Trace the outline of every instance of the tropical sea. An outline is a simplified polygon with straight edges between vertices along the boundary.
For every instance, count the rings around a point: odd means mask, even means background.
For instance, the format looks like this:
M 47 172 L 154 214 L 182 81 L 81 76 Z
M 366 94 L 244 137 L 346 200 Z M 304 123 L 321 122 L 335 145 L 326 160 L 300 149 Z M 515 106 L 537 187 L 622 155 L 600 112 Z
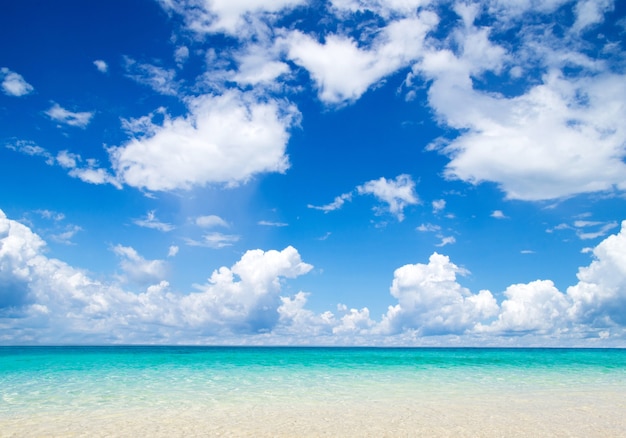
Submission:
M 375 348 L 235 347 L 182 347 L 114 346 L 110 347 L 0 347 L 0 437 L 99 436 L 171 436 L 405 437 L 502 437 L 527 436 L 626 437 L 626 349 Z

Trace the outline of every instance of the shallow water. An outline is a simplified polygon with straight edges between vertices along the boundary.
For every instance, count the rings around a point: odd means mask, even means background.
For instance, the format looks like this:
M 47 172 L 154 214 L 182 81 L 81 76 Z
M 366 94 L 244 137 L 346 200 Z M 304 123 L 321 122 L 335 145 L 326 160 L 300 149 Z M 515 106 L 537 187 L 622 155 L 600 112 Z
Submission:
M 110 436 L 153 435 L 294 436 L 415 436 L 416 431 L 428 436 L 524 436 L 535 433 L 544 436 L 626 436 L 626 421 L 622 419 L 626 406 L 626 350 L 540 349 L 432 349 L 239 347 L 0 347 L 0 436 Z

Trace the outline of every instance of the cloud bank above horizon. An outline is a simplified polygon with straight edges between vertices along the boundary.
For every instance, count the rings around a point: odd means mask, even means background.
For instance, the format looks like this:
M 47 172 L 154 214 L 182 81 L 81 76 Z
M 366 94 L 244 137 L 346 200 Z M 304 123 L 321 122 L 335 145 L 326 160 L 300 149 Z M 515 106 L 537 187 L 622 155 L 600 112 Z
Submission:
M 434 252 L 426 263 L 409 264 L 395 269 L 389 293 L 397 301 L 376 321 L 367 307 L 356 309 L 339 302 L 334 312 L 330 310 L 318 314 L 306 308 L 308 291 L 283 296 L 283 282 L 311 272 L 313 265 L 303 262 L 297 249 L 290 246 L 280 250 L 248 250 L 233 266 L 216 268 L 204 284 L 196 285 L 194 292 L 170 290 L 164 260 L 146 260 L 132 248 L 117 245 L 112 250 L 121 257 L 122 277 L 111 274 L 107 281 L 93 279 L 89 273 L 45 255 L 46 243 L 26 226 L 8 218 L 0 210 L 0 306 L 4 332 L 0 342 L 35 343 L 217 343 L 232 342 L 239 335 L 247 335 L 236 343 L 352 344 L 366 342 L 378 345 L 403 345 L 407 340 L 440 336 L 461 337 L 475 345 L 518 345 L 502 335 L 530 338 L 533 343 L 555 338 L 569 345 L 593 345 L 594 340 L 623 336 L 626 324 L 622 311 L 626 298 L 626 220 L 622 224 L 620 232 L 606 238 L 593 249 L 593 261 L 577 270 L 578 283 L 560 292 L 549 279 L 510 285 L 504 292 L 504 300 L 498 303 L 490 291 L 472 292 L 459 283 L 458 277 L 468 275 L 468 271 L 455 265 L 448 256 Z M 134 290 L 128 288 L 128 280 L 144 286 Z

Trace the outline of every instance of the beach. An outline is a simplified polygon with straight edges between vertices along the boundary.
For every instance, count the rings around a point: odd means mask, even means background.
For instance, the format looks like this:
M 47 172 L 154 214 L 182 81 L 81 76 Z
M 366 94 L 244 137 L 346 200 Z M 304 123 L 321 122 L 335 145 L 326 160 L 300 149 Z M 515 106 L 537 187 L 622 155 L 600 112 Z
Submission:
M 626 375 L 623 352 L 584 352 L 461 350 L 442 351 L 369 349 L 361 350 L 310 349 L 178 350 L 129 350 L 122 351 L 80 350 L 2 355 L 0 421 L 0 437 L 80 436 L 143 436 L 382 437 L 453 437 L 620 437 L 626 432 Z

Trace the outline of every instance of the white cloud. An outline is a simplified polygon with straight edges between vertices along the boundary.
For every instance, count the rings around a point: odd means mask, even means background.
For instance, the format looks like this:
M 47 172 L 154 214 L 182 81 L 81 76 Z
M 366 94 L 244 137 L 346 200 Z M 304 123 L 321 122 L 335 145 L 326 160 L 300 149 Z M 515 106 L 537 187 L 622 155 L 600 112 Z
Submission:
M 58 153 L 56 157 L 57 164 L 66 169 L 68 169 L 68 175 L 72 177 L 77 178 L 85 182 L 98 185 L 103 184 L 110 184 L 119 189 L 123 188 L 115 177 L 111 176 L 108 171 L 103 168 L 99 167 L 99 163 L 94 159 L 85 159 L 86 166 L 81 167 L 79 166 L 83 161 L 82 157 L 78 154 L 63 150 Z
M 174 257 L 178 254 L 179 250 L 179 247 L 175 245 L 171 245 L 168 250 L 168 257 Z
M 234 331 L 251 333 L 271 330 L 278 321 L 280 315 L 277 309 L 282 305 L 279 294 L 281 287 L 281 277 L 294 278 L 310 271 L 312 266 L 303 262 L 294 247 L 288 247 L 281 251 L 267 251 L 255 250 L 247 251 L 231 269 L 223 267 L 213 272 L 207 284 L 200 287 L 200 292 L 188 295 L 181 299 L 181 308 L 188 323 L 194 326 L 203 327 L 213 325 L 227 328 Z
M 172 231 L 175 227 L 171 224 L 162 222 L 156 218 L 156 212 L 153 210 L 147 213 L 145 218 L 139 219 L 134 219 L 133 222 L 137 225 L 141 227 L 149 228 L 154 229 L 165 232 Z
M 516 333 L 522 334 L 532 332 L 543 334 L 556 332 L 568 323 L 567 310 L 571 304 L 564 294 L 557 290 L 552 281 L 546 280 L 538 280 L 525 284 L 517 284 L 509 286 L 504 293 L 506 298 L 501 305 L 501 309 L 498 319 L 487 329 L 509 334 Z
M 395 180 L 388 180 L 383 177 L 377 180 L 371 180 L 362 185 L 357 187 L 358 194 L 370 194 L 375 196 L 378 200 L 387 204 L 387 210 L 392 214 L 396 216 L 399 221 L 404 220 L 404 215 L 403 211 L 406 206 L 418 204 L 419 200 L 415 192 L 415 184 L 409 175 L 403 174 L 396 177 Z
M 409 16 L 414 14 L 416 10 L 432 3 L 432 0 L 330 0 L 334 11 L 340 14 L 348 12 L 352 13 L 370 11 L 375 13 L 385 18 L 394 15 Z
M 191 246 L 201 246 L 210 248 L 219 249 L 231 246 L 240 240 L 240 236 L 238 235 L 219 233 L 221 232 L 211 232 L 203 235 L 201 240 L 186 239 L 186 243 Z
M 500 210 L 494 210 L 490 216 L 493 218 L 500 219 L 504 219 L 509 218 Z
M 326 103 L 337 104 L 356 100 L 373 85 L 389 75 L 410 64 L 422 55 L 425 36 L 438 22 L 436 14 L 423 11 L 419 16 L 401 19 L 392 22 L 378 32 L 370 47 L 360 47 L 357 41 L 347 36 L 332 34 L 325 37 L 323 44 L 316 39 L 299 31 L 292 31 L 284 37 L 284 43 L 288 48 L 288 58 L 306 69 L 319 90 L 319 98 Z
M 293 8 L 305 3 L 305 0 L 268 0 L 261 2 L 254 0 L 159 0 L 163 8 L 169 11 L 173 11 L 183 16 L 188 28 L 197 33 L 224 33 L 239 37 L 248 36 L 252 33 L 258 33 L 258 19 L 271 20 L 272 16 L 284 10 Z
M 125 145 L 109 150 L 111 160 L 119 178 L 130 186 L 156 191 L 187 189 L 212 183 L 238 184 L 248 180 L 258 173 L 271 172 L 284 172 L 289 166 L 285 150 L 289 136 L 288 129 L 299 122 L 299 114 L 295 108 L 283 101 L 268 99 L 260 100 L 253 94 L 230 90 L 221 95 L 206 95 L 187 100 L 190 112 L 186 117 L 171 118 L 166 115 L 162 126 L 152 126 L 152 134 L 143 138 L 134 138 Z
M 141 84 L 148 86 L 160 94 L 176 96 L 178 94 L 179 84 L 175 79 L 176 73 L 174 70 L 164 68 L 150 64 L 140 63 L 130 58 L 125 58 L 125 67 L 127 72 L 127 76 L 132 79 Z
M 343 206 L 345 202 L 350 202 L 352 199 L 352 192 L 348 193 L 345 193 L 336 197 L 332 203 L 321 206 L 317 206 L 310 204 L 307 205 L 308 208 L 324 211 L 326 213 L 339 209 Z
M 174 58 L 178 66 L 181 67 L 187 60 L 189 56 L 189 51 L 188 47 L 184 46 L 180 46 L 178 47 L 177 47 L 174 53 Z
M 277 59 L 280 57 L 279 46 L 271 45 L 252 44 L 247 46 L 243 52 L 236 55 L 235 58 L 238 64 L 238 69 L 231 79 L 242 85 L 257 85 L 276 86 L 278 78 L 290 72 L 288 64 Z
M 195 219 L 195 224 L 199 226 L 204 228 L 225 227 L 229 227 L 228 223 L 218 216 L 214 215 L 208 215 L 206 216 L 200 216 Z
M 105 61 L 101 60 L 94 60 L 93 63 L 97 69 L 99 71 L 102 73 L 107 73 L 108 71 L 108 65 Z
M 563 79 L 559 74 L 545 77 L 545 83 L 533 88 L 523 96 L 510 99 L 485 95 L 472 91 L 467 94 L 467 102 L 475 108 L 468 117 L 457 112 L 453 123 L 452 112 L 445 110 L 448 121 L 458 127 L 469 128 L 467 133 L 461 135 L 442 150 L 453 158 L 446 168 L 446 176 L 477 184 L 484 181 L 496 181 L 510 199 L 535 200 L 553 199 L 581 193 L 608 190 L 613 188 L 626 189 L 626 166 L 621 159 L 625 156 L 626 130 L 619 121 L 626 117 L 626 110 L 620 103 L 626 99 L 626 80 L 613 75 L 596 78 L 592 81 L 581 79 L 576 81 Z M 582 106 L 575 103 L 576 96 L 586 95 L 589 103 Z M 434 84 L 430 94 L 439 98 L 444 91 Z M 463 92 L 457 89 L 456 105 L 460 106 L 458 99 Z
M 428 335 L 454 333 L 461 334 L 474 328 L 478 322 L 497 314 L 498 306 L 495 299 L 489 291 L 484 290 L 475 295 L 455 281 L 457 274 L 464 275 L 468 272 L 450 262 L 448 256 L 432 253 L 428 265 L 422 264 L 406 265 L 394 271 L 394 278 L 390 291 L 393 296 L 398 299 L 398 304 L 389 308 L 378 329 L 384 333 L 393 334 L 408 330 L 417 330 L 420 335 Z
M 37 156 L 42 157 L 46 160 L 46 164 L 53 165 L 55 161 L 53 156 L 45 149 L 32 142 L 20 140 L 6 146 L 7 148 L 20 153 L 31 156 Z
M 52 120 L 71 126 L 85 128 L 89 124 L 94 113 L 90 112 L 73 112 L 61 107 L 59 104 L 55 103 L 45 112 Z
M 161 280 L 165 266 L 163 261 L 143 259 L 133 248 L 118 245 L 112 249 L 120 257 L 125 279 L 142 282 L 158 280 L 139 293 L 126 291 L 120 287 L 91 279 L 87 274 L 61 261 L 44 256 L 45 243 L 27 227 L 9 219 L 0 210 L 0 323 L 10 319 L 12 328 L 11 333 L 3 332 L 0 336 L 1 343 L 32 343 L 33 339 L 43 344 L 63 342 L 72 343 L 159 343 L 196 342 L 203 339 L 216 339 L 224 334 L 241 333 L 247 334 L 272 330 L 279 320 L 282 301 L 280 295 L 282 284 L 285 278 L 294 278 L 310 271 L 313 266 L 303 263 L 296 249 L 288 247 L 281 251 L 248 251 L 231 268 L 223 267 L 213 272 L 207 284 L 198 287 L 200 291 L 184 295 L 173 294 L 167 281 Z M 293 300 L 302 300 L 304 294 L 297 294 Z
M 2 79 L 2 90 L 6 95 L 20 97 L 31 93 L 34 91 L 34 87 L 25 81 L 21 75 L 12 71 L 5 67 L 0 69 L 0 79 Z
M 167 265 L 163 260 L 146 260 L 131 247 L 117 245 L 112 250 L 121 258 L 122 280 L 147 285 L 144 291 L 130 292 L 117 285 L 91 279 L 88 274 L 59 260 L 46 257 L 46 243 L 25 225 L 9 219 L 0 210 L 0 324 L 10 319 L 12 331 L 0 334 L 0 343 L 38 342 L 159 343 L 202 342 L 231 336 L 266 333 L 265 342 L 280 339 L 304 339 L 309 342 L 322 339 L 332 343 L 395 343 L 425 341 L 427 336 L 454 335 L 460 340 L 507 344 L 513 335 L 517 346 L 528 342 L 583 342 L 587 339 L 623 339 L 626 317 L 623 311 L 626 305 L 626 220 L 618 234 L 610 236 L 593 249 L 594 260 L 578 272 L 579 282 L 562 293 L 547 279 L 507 287 L 500 307 L 489 290 L 474 294 L 459 284 L 457 277 L 468 273 L 450 261 L 448 257 L 434 253 L 427 264 L 410 264 L 396 269 L 390 291 L 397 301 L 378 322 L 372 320 L 368 308 L 357 309 L 339 304 L 337 316 L 328 311 L 318 314 L 305 308 L 307 293 L 299 292 L 292 296 L 281 296 L 284 280 L 308 273 L 313 267 L 303 262 L 296 248 L 288 247 L 281 251 L 248 250 L 233 266 L 216 269 L 207 282 L 191 294 L 173 293 L 164 278 Z
M 288 226 L 288 224 L 283 222 L 268 221 L 262 220 L 258 222 L 258 225 L 273 227 L 284 227 Z
M 157 283 L 163 280 L 167 273 L 168 267 L 166 262 L 162 260 L 145 260 L 134 248 L 117 245 L 111 249 L 117 256 L 121 258 L 120 266 L 124 273 L 123 280 L 133 282 L 139 284 L 144 284 L 148 285 Z
M 444 209 L 445 209 L 446 205 L 446 201 L 443 199 L 439 199 L 441 200 L 436 200 L 432 201 L 432 203 L 433 213 L 437 214 L 438 213 Z
M 440 236 L 441 240 L 441 242 L 440 243 L 435 245 L 435 246 L 440 247 L 447 246 L 445 245 L 457 243 L 456 242 L 456 240 L 454 236 Z
M 76 225 L 67 225 L 64 229 L 58 232 L 50 234 L 50 239 L 58 243 L 68 245 L 72 245 L 72 239 L 79 231 L 83 231 L 81 227 Z
M 585 240 L 592 239 L 605 236 L 609 231 L 617 227 L 618 223 L 614 221 L 612 222 L 583 221 L 582 221 L 574 221 L 574 226 L 576 229 L 577 236 L 581 239 Z M 589 227 L 593 228 L 596 227 L 595 231 L 586 231 Z
M 583 220 L 575 220 L 572 225 L 562 223 L 552 228 L 546 230 L 546 232 L 551 233 L 555 231 L 570 230 L 574 230 L 577 236 L 578 237 L 583 240 L 589 240 L 605 236 L 611 230 L 617 227 L 618 223 L 614 221 L 610 222 Z
M 416 228 L 418 231 L 423 232 L 437 232 L 441 231 L 441 227 L 440 226 L 429 223 L 425 224 L 422 224 Z
M 592 26 L 603 22 L 605 13 L 614 9 L 614 0 L 579 0 L 574 9 L 576 15 L 576 19 L 572 29 L 575 32 L 580 32 Z
M 626 325 L 626 277 L 626 221 L 622 221 L 620 233 L 608 237 L 593 249 L 594 260 L 589 266 L 580 268 L 577 275 L 579 282 L 567 289 L 567 295 L 573 300 L 574 304 L 569 313 L 577 320 L 597 326 L 610 327 L 616 324 Z
M 369 308 L 356 309 L 352 308 L 348 310 L 346 306 L 340 306 L 340 310 L 342 310 L 346 313 L 340 318 L 339 324 L 335 325 L 331 331 L 335 334 L 368 334 L 375 325 L 376 323 L 370 317 Z
M 585 193 L 626 188 L 626 164 L 622 161 L 626 155 L 626 129 L 622 122 L 626 117 L 626 81 L 624 76 L 608 71 L 606 62 L 593 59 L 584 54 L 582 42 L 570 36 L 557 37 L 548 30 L 530 27 L 520 35 L 521 41 L 507 51 L 490 40 L 491 28 L 473 26 L 474 19 L 480 11 L 470 6 L 456 6 L 455 10 L 463 19 L 463 25 L 453 31 L 449 40 L 431 48 L 415 66 L 413 71 L 432 81 L 428 94 L 429 103 L 444 124 L 459 130 L 459 135 L 440 148 L 433 142 L 433 149 L 439 149 L 451 159 L 445 170 L 446 177 L 476 184 L 486 181 L 496 182 L 509 199 L 534 200 L 555 199 Z M 483 76 L 487 71 L 506 80 L 506 68 L 534 68 L 544 72 L 540 83 L 530 83 L 518 96 L 506 96 L 491 90 L 482 90 L 474 84 L 483 84 Z M 509 20 L 523 17 L 504 7 L 502 2 L 492 1 L 489 6 L 498 14 L 493 26 L 500 30 L 523 23 Z M 563 2 L 553 2 L 545 7 L 534 2 L 516 2 L 522 11 L 549 12 Z M 606 10 L 601 2 L 590 2 L 602 12 Z M 581 71 L 575 74 L 563 73 L 566 68 Z

